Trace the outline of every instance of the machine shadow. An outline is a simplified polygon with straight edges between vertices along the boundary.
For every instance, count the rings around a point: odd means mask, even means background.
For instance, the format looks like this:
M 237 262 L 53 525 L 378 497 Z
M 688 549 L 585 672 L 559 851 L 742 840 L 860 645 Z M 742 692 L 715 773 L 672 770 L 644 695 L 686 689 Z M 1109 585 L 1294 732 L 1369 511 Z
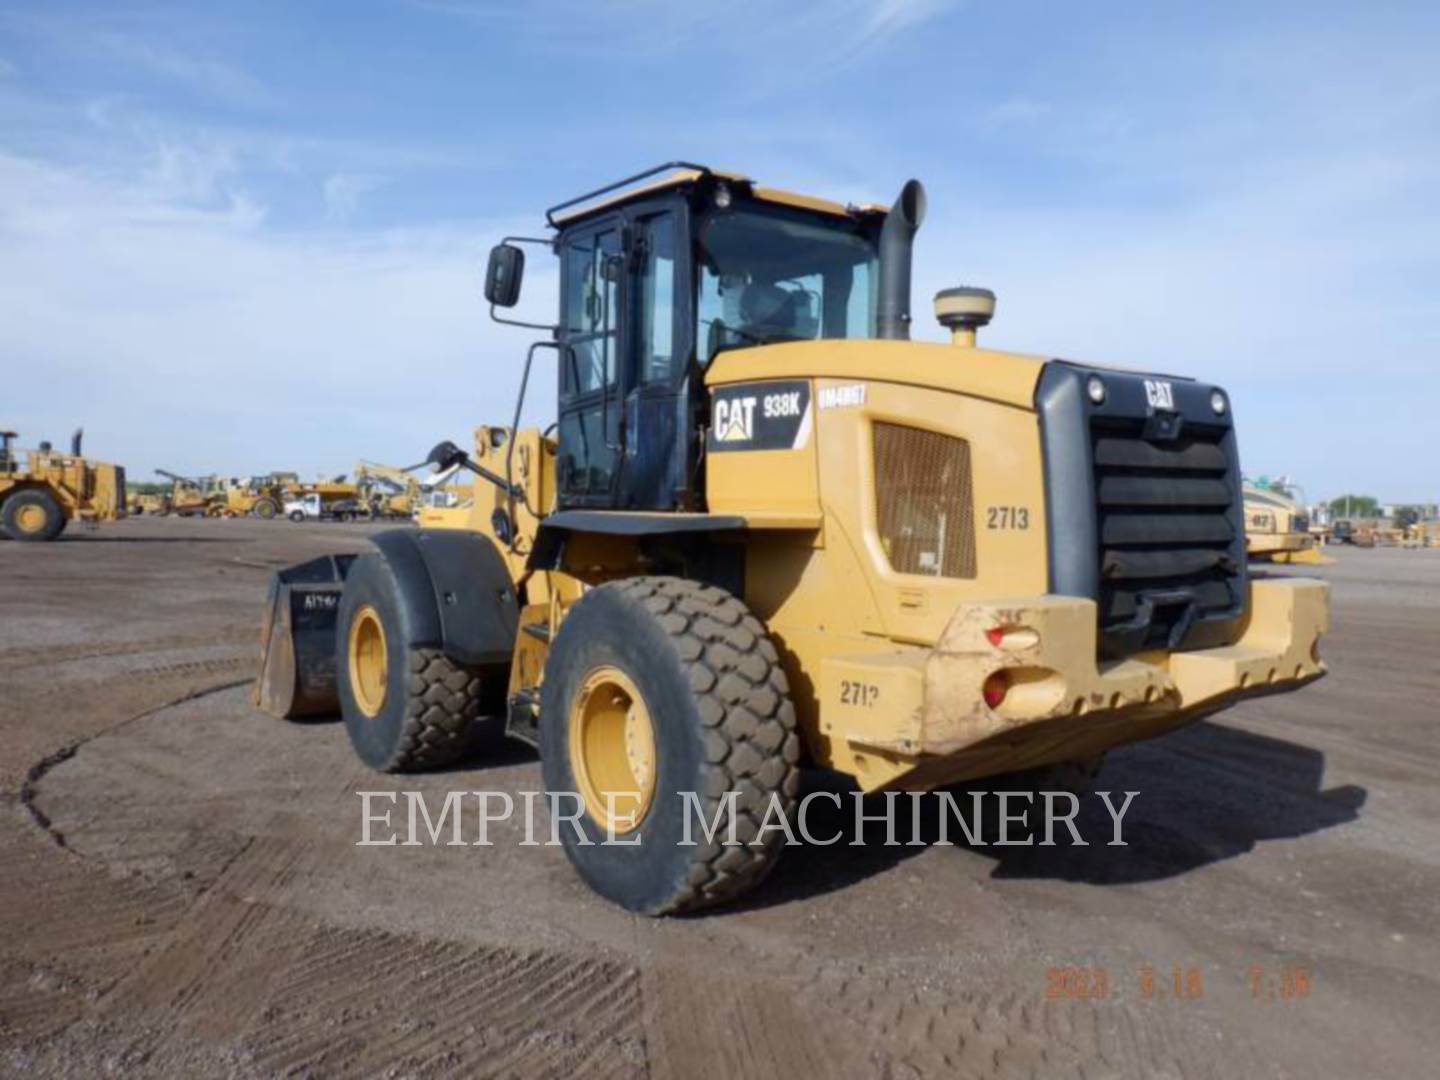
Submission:
M 959 858 L 972 854 L 994 860 L 992 879 L 1046 879 L 1104 886 L 1161 880 L 1248 852 L 1262 841 L 1303 836 L 1355 820 L 1368 795 L 1357 785 L 1323 788 L 1324 754 L 1310 747 L 1203 720 L 1169 736 L 1116 751 L 1109 756 L 1096 784 L 1120 808 L 1126 791 L 1138 792 L 1123 819 L 1124 846 L 1110 846 L 1114 823 L 1102 800 L 1094 794 L 1082 798 L 1075 826 L 1088 846 L 1074 846 L 1064 825 L 1056 822 L 1055 847 L 970 845 L 952 816 L 946 832 Z M 862 848 L 848 845 L 855 836 L 853 798 L 840 784 L 821 783 L 819 788 L 844 792 L 842 809 L 828 799 L 815 799 L 807 818 L 810 835 L 824 839 L 841 832 L 843 839 L 831 847 L 803 844 L 787 848 L 771 878 L 740 906 L 759 908 L 811 897 L 852 885 L 928 849 L 924 846 L 885 846 L 886 826 L 880 822 L 865 825 Z M 928 846 L 941 839 L 941 804 L 931 796 L 922 801 L 918 838 Z M 1003 778 L 996 778 L 955 790 L 956 803 L 968 816 L 972 793 L 1004 790 Z M 896 840 L 902 845 L 915 838 L 905 796 L 897 800 Z M 989 840 L 998 809 L 993 795 L 981 800 Z M 867 799 L 866 814 L 881 813 L 882 798 Z

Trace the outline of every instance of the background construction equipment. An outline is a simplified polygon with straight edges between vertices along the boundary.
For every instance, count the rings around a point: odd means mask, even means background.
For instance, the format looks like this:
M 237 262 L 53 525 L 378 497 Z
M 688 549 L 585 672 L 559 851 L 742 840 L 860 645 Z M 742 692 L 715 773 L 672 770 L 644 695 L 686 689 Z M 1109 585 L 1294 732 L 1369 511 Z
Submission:
M 112 521 L 123 514 L 125 506 L 125 469 L 116 465 L 91 461 L 82 456 L 82 429 L 73 434 L 70 454 L 57 453 L 48 443 L 41 443 L 38 449 L 23 451 L 16 447 L 17 433 L 0 430 L 0 534 L 19 541 L 51 541 L 60 535 L 69 521 L 77 519 L 89 523 Z

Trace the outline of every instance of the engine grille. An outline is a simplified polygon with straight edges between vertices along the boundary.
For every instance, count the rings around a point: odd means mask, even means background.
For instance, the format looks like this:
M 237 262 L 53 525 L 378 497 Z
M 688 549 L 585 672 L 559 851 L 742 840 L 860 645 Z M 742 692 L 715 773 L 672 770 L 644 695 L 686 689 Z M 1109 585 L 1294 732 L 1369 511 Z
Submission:
M 970 452 L 966 440 L 910 427 L 882 422 L 874 424 L 874 461 L 876 481 L 877 525 L 881 542 L 892 568 L 897 572 L 953 578 L 974 578 L 976 573 L 973 503 Z
M 1126 650 L 1175 647 L 1195 620 L 1233 613 L 1243 600 L 1244 570 L 1236 556 L 1240 520 L 1235 513 L 1237 478 L 1224 442 L 1228 429 L 1189 423 L 1179 439 L 1147 441 L 1145 420 L 1094 416 L 1090 428 L 1098 538 L 1100 630 L 1123 641 Z

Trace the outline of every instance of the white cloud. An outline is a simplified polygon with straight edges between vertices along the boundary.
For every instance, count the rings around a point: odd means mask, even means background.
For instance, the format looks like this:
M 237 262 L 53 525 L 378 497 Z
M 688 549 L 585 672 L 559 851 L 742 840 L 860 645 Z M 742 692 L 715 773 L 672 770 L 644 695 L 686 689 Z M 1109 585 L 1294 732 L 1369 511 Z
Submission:
M 1007 99 L 982 110 L 975 125 L 982 131 L 990 132 L 1013 127 L 1027 127 L 1047 116 L 1052 111 L 1049 104 L 1021 97 Z
M 958 6 L 955 0 L 873 0 L 860 6 L 870 8 L 867 26 L 871 34 L 887 34 L 922 24 Z
M 113 9 L 99 14 L 32 9 L 0 13 L 6 27 L 28 37 L 30 46 L 76 58 L 89 65 L 113 65 L 159 78 L 220 103 L 249 108 L 271 108 L 279 103 L 272 91 L 243 67 L 217 55 L 219 49 L 202 38 L 200 44 L 179 36 L 182 29 L 193 33 L 199 24 L 193 19 L 173 19 L 140 10 Z
M 962 0 L 775 0 L 731 0 L 724 4 L 678 4 L 668 0 L 632 0 L 611 5 L 589 0 L 538 0 L 520 6 L 504 0 L 410 0 L 419 9 L 462 19 L 490 32 L 500 32 L 538 48 L 598 55 L 654 57 L 689 47 L 701 47 L 732 73 L 739 68 L 761 76 L 768 83 L 795 83 L 847 64 L 862 54 L 959 6 Z
M 343 223 L 349 221 L 357 211 L 363 196 L 386 184 L 386 178 L 375 175 L 344 173 L 335 173 L 326 178 L 323 185 L 323 194 L 327 220 Z
M 163 166 L 126 185 L 10 155 L 0 155 L 0 354 L 5 357 L 13 424 L 37 439 L 84 423 L 93 453 L 126 463 L 142 479 L 157 465 L 185 472 L 248 472 L 279 468 L 344 472 L 357 457 L 413 462 L 441 437 L 465 442 L 475 423 L 508 418 L 526 338 L 488 322 L 478 289 L 484 250 L 511 223 L 483 222 L 368 234 L 281 235 L 225 208 L 197 209 L 174 197 L 187 192 Z M 549 411 L 554 382 L 542 371 L 531 388 L 537 416 Z M 538 304 L 554 289 L 540 263 L 526 292 Z
M 162 45 L 152 38 L 144 38 L 123 33 L 96 30 L 91 32 L 89 43 L 93 48 L 120 63 L 144 70 L 220 101 L 239 106 L 268 108 L 278 103 L 275 95 L 257 79 L 239 66 L 196 52 Z

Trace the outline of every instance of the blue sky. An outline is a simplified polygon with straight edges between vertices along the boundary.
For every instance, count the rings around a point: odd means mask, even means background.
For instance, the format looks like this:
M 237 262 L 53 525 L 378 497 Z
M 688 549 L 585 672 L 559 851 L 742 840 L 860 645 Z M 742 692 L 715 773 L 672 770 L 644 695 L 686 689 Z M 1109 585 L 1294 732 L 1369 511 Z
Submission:
M 489 322 L 478 294 L 484 254 L 499 234 L 538 231 L 542 207 L 654 162 L 684 157 L 742 171 L 767 183 L 844 199 L 887 202 L 912 174 L 928 186 L 931 213 L 917 243 L 916 306 L 929 337 L 928 296 L 948 284 L 987 284 L 1000 294 L 989 345 L 1196 375 L 1227 385 L 1235 402 L 1246 472 L 1293 475 L 1313 498 L 1355 488 L 1392 500 L 1440 499 L 1434 432 L 1440 383 L 1440 7 L 1421 4 L 969 4 L 932 0 L 758 2 L 398 0 L 310 4 L 236 3 L 0 4 L 0 357 L 6 388 L 0 422 L 59 440 L 83 422 L 90 449 L 146 477 L 155 465 L 183 471 L 346 470 L 359 457 L 409 464 L 441 437 L 465 441 L 475 423 L 508 419 L 527 337 Z M 526 302 L 543 319 L 554 279 L 533 260 Z M 533 386 L 531 419 L 548 420 L 554 384 L 548 374 Z

